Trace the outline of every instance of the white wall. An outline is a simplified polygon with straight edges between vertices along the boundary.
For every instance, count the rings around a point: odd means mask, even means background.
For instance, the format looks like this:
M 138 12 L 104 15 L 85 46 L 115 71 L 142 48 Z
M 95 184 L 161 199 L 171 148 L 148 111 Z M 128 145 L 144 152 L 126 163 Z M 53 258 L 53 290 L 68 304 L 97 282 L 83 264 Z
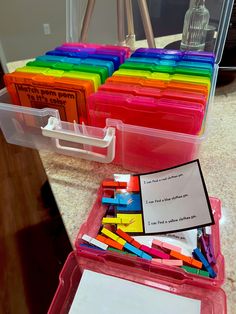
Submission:
M 3 49 L 6 55 L 7 61 L 12 61 L 22 59 L 31 58 L 44 52 L 58 45 L 65 40 L 66 26 L 65 0 L 0 0 L 0 37 Z M 51 27 L 51 35 L 44 35 L 43 28 L 43 23 L 49 23 Z
M 116 0 L 96 0 L 92 17 L 88 33 L 88 42 L 106 43 L 117 44 L 117 19 L 116 4 Z M 77 1 L 77 10 L 78 30 L 80 33 L 81 25 L 86 8 L 87 1 L 83 0 L 72 0 L 76 3 Z
M 0 0 L 0 39 L 8 62 L 23 59 L 32 58 L 45 52 L 59 45 L 66 40 L 66 0 Z M 94 12 L 89 31 L 88 38 L 90 42 L 111 43 L 117 43 L 117 27 L 116 0 L 96 0 Z M 85 11 L 87 0 L 73 0 L 76 4 L 73 14 L 77 17 L 74 24 L 74 32 L 78 35 L 80 31 L 83 15 Z M 211 13 L 211 17 L 216 19 L 223 0 L 206 0 L 206 4 Z M 162 5 L 167 0 L 148 0 L 150 7 L 150 15 L 160 18 L 160 9 Z M 168 0 L 171 9 L 167 11 L 170 16 L 170 21 L 177 21 L 172 18 L 171 1 L 179 1 L 188 4 L 190 0 Z M 44 35 L 43 28 L 43 23 L 49 23 L 51 27 L 51 35 Z M 180 12 L 182 15 L 186 12 Z M 141 24 L 140 20 L 137 24 Z M 164 24 L 167 22 L 164 19 Z M 138 33 L 138 26 L 136 30 Z

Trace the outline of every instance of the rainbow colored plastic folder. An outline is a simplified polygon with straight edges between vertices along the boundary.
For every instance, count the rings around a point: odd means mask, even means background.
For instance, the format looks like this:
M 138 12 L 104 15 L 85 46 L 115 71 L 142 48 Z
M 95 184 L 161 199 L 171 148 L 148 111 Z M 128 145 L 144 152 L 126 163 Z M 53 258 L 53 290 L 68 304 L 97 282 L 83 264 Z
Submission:
M 84 122 L 92 126 L 105 127 L 107 118 L 120 120 L 124 123 L 149 128 L 196 135 L 200 134 L 207 109 L 207 105 L 211 88 L 214 65 L 214 55 L 210 53 L 159 49 L 139 48 L 132 54 L 129 48 L 110 45 L 79 43 L 65 43 L 42 56 L 38 56 L 34 61 L 28 62 L 26 66 L 19 68 L 14 72 L 5 76 L 5 82 L 14 104 L 30 107 L 41 108 L 49 107 L 58 109 L 62 120 L 70 122 L 75 121 L 79 123 Z
M 13 73 L 5 75 L 5 82 L 10 95 L 14 104 L 29 107 L 40 108 L 53 108 L 58 110 L 63 121 L 82 123 L 83 122 L 87 123 L 88 116 L 87 107 L 88 96 L 92 93 L 96 92 L 99 86 L 105 82 L 107 78 L 113 74 L 115 68 L 118 68 L 125 59 L 130 56 L 130 49 L 127 47 L 120 47 L 108 45 L 71 43 L 57 47 L 54 51 L 38 57 L 33 61 L 28 62 L 26 66 L 17 69 Z
M 90 96 L 88 101 L 89 123 L 94 126 L 105 127 L 107 118 L 121 120 L 124 124 L 136 125 L 149 128 L 166 130 L 174 132 L 196 135 L 200 134 L 202 127 L 207 107 L 208 98 L 210 93 L 213 71 L 214 55 L 210 53 L 157 49 L 139 48 L 125 62 L 121 64 L 118 70 L 114 72 L 112 77 L 108 78 L 105 83 L 99 87 L 98 92 Z

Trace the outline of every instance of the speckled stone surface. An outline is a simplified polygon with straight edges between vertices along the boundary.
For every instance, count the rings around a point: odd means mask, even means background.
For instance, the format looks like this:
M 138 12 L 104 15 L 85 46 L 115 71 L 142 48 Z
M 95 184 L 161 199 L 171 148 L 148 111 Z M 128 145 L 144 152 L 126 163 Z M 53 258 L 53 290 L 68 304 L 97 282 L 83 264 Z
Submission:
M 228 313 L 232 314 L 236 313 L 236 229 L 235 187 L 236 179 L 236 110 L 236 81 L 227 86 L 217 89 L 213 108 L 211 114 L 209 129 L 209 134 L 206 141 L 202 144 L 199 156 L 209 195 L 220 198 L 222 202 L 221 238 L 222 250 L 225 257 L 226 265 L 226 281 L 223 287 L 227 294 L 228 302 Z M 64 156 L 52 153 L 40 152 L 40 155 L 51 185 L 56 200 L 70 239 L 73 244 L 81 224 L 85 221 L 87 215 L 96 197 L 96 192 L 103 178 L 112 176 L 113 173 L 129 172 L 120 167 L 115 165 L 106 165 Z

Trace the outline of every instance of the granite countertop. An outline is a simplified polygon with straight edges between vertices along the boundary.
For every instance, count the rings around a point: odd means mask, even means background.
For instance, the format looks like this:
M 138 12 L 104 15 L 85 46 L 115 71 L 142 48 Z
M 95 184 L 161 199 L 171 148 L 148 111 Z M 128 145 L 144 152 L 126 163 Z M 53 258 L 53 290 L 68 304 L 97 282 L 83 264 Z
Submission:
M 235 313 L 236 303 L 236 246 L 235 244 L 236 232 L 235 184 L 236 180 L 236 134 L 235 130 L 236 104 L 236 81 L 227 86 L 217 89 L 213 108 L 210 114 L 209 129 L 209 133 L 206 140 L 201 146 L 199 157 L 206 183 L 209 195 L 217 197 L 222 200 L 222 217 L 220 225 L 222 250 L 225 257 L 226 265 L 226 281 L 223 287 L 227 294 L 228 302 L 228 313 L 231 314 Z M 85 220 L 88 213 L 96 197 L 97 190 L 102 180 L 106 177 L 111 177 L 113 173 L 127 173 L 128 171 L 118 166 L 111 164 L 103 164 L 64 156 L 53 153 L 39 152 L 56 200 L 67 231 L 72 244 L 75 242 L 76 236 L 81 225 Z

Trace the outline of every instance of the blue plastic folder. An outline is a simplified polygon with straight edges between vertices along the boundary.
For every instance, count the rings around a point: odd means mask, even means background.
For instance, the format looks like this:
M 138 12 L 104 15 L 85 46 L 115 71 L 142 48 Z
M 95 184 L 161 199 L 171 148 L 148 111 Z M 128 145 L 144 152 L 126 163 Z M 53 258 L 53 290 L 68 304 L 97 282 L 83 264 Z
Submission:
M 106 61 L 109 61 L 113 62 L 114 68 L 117 71 L 120 65 L 120 60 L 118 56 L 114 56 L 106 54 L 91 54 L 84 52 L 73 52 L 61 50 L 52 50 L 47 52 L 46 51 L 46 55 L 53 55 L 69 57 L 75 58 L 88 59 L 98 59 Z
M 82 64 L 97 66 L 106 67 L 108 71 L 109 76 L 111 76 L 113 74 L 114 70 L 114 65 L 112 61 L 107 61 L 96 59 L 88 59 L 74 58 L 61 56 L 55 55 L 43 55 L 37 57 L 36 60 L 45 61 L 53 61 L 58 62 L 69 63 L 77 65 Z

